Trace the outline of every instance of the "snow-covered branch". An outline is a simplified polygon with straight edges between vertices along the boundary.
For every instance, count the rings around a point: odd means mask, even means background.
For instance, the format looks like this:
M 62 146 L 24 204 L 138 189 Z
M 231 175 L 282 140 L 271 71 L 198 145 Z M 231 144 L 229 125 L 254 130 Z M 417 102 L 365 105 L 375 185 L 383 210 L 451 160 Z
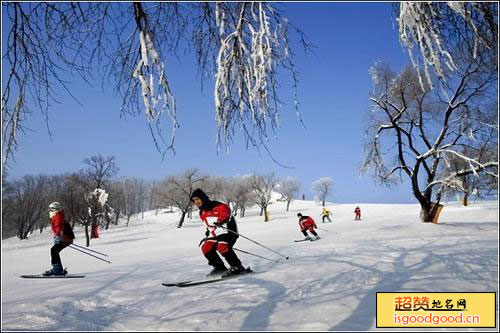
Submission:
M 176 104 L 166 76 L 164 63 L 161 59 L 157 47 L 154 42 L 150 27 L 148 25 L 147 16 L 140 3 L 134 3 L 134 11 L 137 24 L 137 29 L 139 33 L 139 58 L 133 73 L 133 77 L 139 81 L 142 89 L 142 96 L 144 103 L 146 117 L 157 148 L 159 148 L 155 135 L 152 128 L 152 123 L 159 124 L 163 114 L 167 114 L 172 123 L 172 135 L 170 144 L 167 145 L 167 149 L 173 149 L 173 145 L 175 137 L 175 130 L 179 127 L 176 116 Z M 159 138 L 163 141 L 160 127 L 156 126 L 157 131 Z
M 401 2 L 397 19 L 401 43 L 408 49 L 411 60 L 416 69 L 423 64 L 423 76 L 419 70 L 419 78 L 421 86 L 424 87 L 424 75 L 428 85 L 432 86 L 432 75 L 443 81 L 447 81 L 448 75 L 458 69 L 456 49 L 463 44 L 470 48 L 473 60 L 479 57 L 481 48 L 485 52 L 491 52 L 495 57 L 497 53 L 497 34 L 498 30 L 497 7 L 496 3 L 481 3 L 450 1 L 448 2 Z M 472 45 L 468 45 L 468 41 L 463 38 L 469 35 Z M 420 51 L 420 58 L 414 50 L 416 46 Z
M 284 66 L 291 61 L 292 54 L 290 52 L 286 32 L 287 22 L 281 20 L 270 4 L 261 2 L 253 3 L 238 3 L 239 12 L 235 19 L 228 13 L 229 7 L 220 3 L 216 3 L 216 16 L 219 29 L 220 46 L 216 61 L 215 86 L 214 93 L 217 125 L 219 130 L 217 141 L 219 147 L 223 145 L 228 149 L 235 127 L 242 128 L 248 142 L 255 145 L 265 144 L 268 139 L 268 125 L 275 132 L 279 125 L 279 112 L 280 104 L 277 94 L 277 71 L 279 66 Z M 256 129 L 257 134 L 255 138 L 248 128 Z
M 483 164 L 476 161 L 474 161 L 477 166 L 473 167 L 471 162 L 470 164 L 470 168 L 462 169 L 458 171 L 454 172 L 450 174 L 446 177 L 441 179 L 436 180 L 427 184 L 427 189 L 432 187 L 438 184 L 449 187 L 453 188 L 457 188 L 463 191 L 466 191 L 461 187 L 459 177 L 461 177 L 470 174 L 478 175 L 478 172 L 482 171 L 493 177 L 498 179 L 498 168 L 499 162 L 487 162 Z M 496 168 L 497 172 L 490 172 L 486 169 L 493 169 Z M 470 162 L 470 159 L 466 159 Z

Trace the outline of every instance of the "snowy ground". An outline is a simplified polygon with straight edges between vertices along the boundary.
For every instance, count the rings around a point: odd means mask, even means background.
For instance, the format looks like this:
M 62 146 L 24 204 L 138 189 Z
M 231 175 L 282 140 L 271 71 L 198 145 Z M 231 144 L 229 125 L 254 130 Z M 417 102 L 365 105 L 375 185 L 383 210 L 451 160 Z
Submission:
M 86 274 L 86 279 L 29 280 L 18 278 L 22 274 L 39 273 L 50 267 L 51 234 L 33 234 L 29 240 L 6 239 L 2 243 L 2 330 L 75 330 L 88 331 L 111 330 L 186 331 L 207 330 L 216 331 L 263 330 L 322 331 L 375 330 L 375 292 L 389 291 L 466 292 L 498 292 L 498 202 L 472 203 L 468 208 L 449 203 L 443 210 L 439 224 L 423 224 L 418 221 L 418 205 L 361 204 L 363 221 L 353 221 L 355 204 L 327 205 L 333 212 L 333 223 L 321 223 L 319 206 L 310 201 L 294 201 L 289 212 L 285 212 L 284 203 L 274 203 L 270 210 L 271 221 L 266 224 L 255 209 L 247 210 L 247 217 L 238 219 L 239 232 L 291 258 L 277 263 L 238 253 L 243 263 L 263 273 L 208 285 L 185 288 L 167 288 L 160 285 L 163 281 L 173 281 L 202 276 L 209 270 L 197 244 L 205 232 L 197 218 L 187 221 L 184 228 L 176 228 L 178 214 L 150 212 L 143 219 L 131 220 L 129 228 L 121 225 L 100 233 L 101 237 L 92 243 L 91 249 L 110 254 L 113 264 L 107 264 L 68 248 L 62 252 L 63 265 L 72 273 Z M 292 242 L 302 237 L 298 227 L 296 215 L 298 211 L 316 218 L 322 239 L 316 242 Z M 235 247 L 274 259 L 278 256 L 240 237 Z M 76 243 L 84 246 L 84 235 L 78 231 Z

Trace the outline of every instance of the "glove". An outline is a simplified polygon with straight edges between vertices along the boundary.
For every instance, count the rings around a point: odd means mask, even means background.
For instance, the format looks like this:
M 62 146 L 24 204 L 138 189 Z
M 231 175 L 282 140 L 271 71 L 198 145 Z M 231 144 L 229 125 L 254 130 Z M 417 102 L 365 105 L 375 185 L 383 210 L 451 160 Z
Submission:
M 54 236 L 54 243 L 55 245 L 63 243 L 62 242 L 62 236 Z
M 223 221 L 218 221 L 214 223 L 214 226 L 217 227 L 222 227 L 225 222 L 227 222 L 227 220 Z

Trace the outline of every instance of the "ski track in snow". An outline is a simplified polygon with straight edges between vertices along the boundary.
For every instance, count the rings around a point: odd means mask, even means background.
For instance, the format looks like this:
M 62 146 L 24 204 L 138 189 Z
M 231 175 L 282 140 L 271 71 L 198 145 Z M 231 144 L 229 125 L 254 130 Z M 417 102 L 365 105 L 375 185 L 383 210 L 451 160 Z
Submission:
M 418 205 L 360 204 L 363 221 L 353 221 L 355 204 L 327 205 L 333 212 L 333 223 L 321 223 L 321 208 L 312 202 L 296 200 L 292 203 L 290 211 L 286 213 L 284 203 L 274 203 L 270 209 L 271 221 L 266 224 L 255 209 L 248 210 L 246 218 L 237 218 L 241 233 L 283 254 L 290 256 L 290 260 L 273 263 L 238 252 L 243 264 L 263 273 L 211 284 L 185 288 L 161 287 L 161 283 L 202 277 L 210 270 L 197 246 L 205 231 L 197 218 L 188 219 L 183 228 L 177 228 L 178 214 L 155 214 L 151 212 L 131 220 L 129 226 L 120 225 L 101 232 L 101 238 L 92 241 L 91 249 L 108 253 L 113 264 L 103 263 L 70 249 L 65 249 L 60 256 L 70 273 L 87 275 L 85 279 L 30 280 L 20 279 L 18 275 L 39 273 L 49 267 L 51 238 L 48 232 L 32 234 L 29 240 L 6 239 L 2 243 L 2 330 L 77 330 L 82 331 L 121 330 L 193 330 L 242 331 L 263 330 L 325 331 L 330 330 L 375 330 L 376 292 L 414 291 L 441 292 L 498 291 L 498 202 L 473 203 L 468 207 L 459 207 L 455 202 L 445 206 L 438 224 L 423 224 L 418 221 Z M 296 216 L 299 211 L 316 219 L 321 239 L 315 242 L 292 242 L 301 236 Z M 235 247 L 274 259 L 280 257 L 240 237 Z M 80 246 L 85 237 L 79 229 L 75 235 Z

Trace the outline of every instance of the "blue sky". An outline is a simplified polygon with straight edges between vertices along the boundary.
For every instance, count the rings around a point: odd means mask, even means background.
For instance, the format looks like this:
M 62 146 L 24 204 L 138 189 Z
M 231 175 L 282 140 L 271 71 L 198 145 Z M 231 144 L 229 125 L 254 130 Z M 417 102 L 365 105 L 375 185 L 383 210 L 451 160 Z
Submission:
M 310 199 L 313 194 L 310 190 L 312 182 L 322 177 L 331 177 L 335 184 L 330 201 L 338 203 L 400 203 L 415 202 L 408 186 L 392 189 L 376 186 L 369 175 L 358 176 L 358 167 L 361 162 L 365 114 L 370 110 L 369 93 L 372 87 L 368 70 L 375 60 L 384 60 L 398 70 L 410 62 L 408 56 L 399 43 L 398 34 L 391 16 L 391 3 L 282 3 L 283 15 L 305 32 L 316 47 L 314 54 L 305 54 L 299 49 L 295 49 L 297 68 L 299 72 L 299 97 L 301 114 L 307 129 L 301 126 L 294 112 L 292 95 L 285 84 L 280 95 L 285 103 L 282 110 L 278 137 L 268 144 L 278 162 L 294 168 L 281 168 L 263 152 L 261 156 L 254 148 L 246 149 L 241 137 L 236 139 L 229 153 L 216 151 L 216 132 L 212 86 L 207 84 L 202 92 L 193 55 L 187 54 L 180 59 L 168 58 L 166 69 L 177 104 L 180 126 L 176 138 L 176 155 L 167 154 L 163 162 L 153 143 L 143 116 L 122 118 L 119 111 L 120 101 L 109 86 L 102 91 L 98 82 L 95 89 L 77 80 L 71 85 L 73 93 L 83 105 L 74 102 L 62 89 L 58 96 L 61 103 L 52 107 L 49 116 L 53 138 L 49 137 L 43 116 L 35 114 L 26 124 L 31 130 L 20 139 L 20 146 L 9 174 L 10 179 L 29 174 L 57 174 L 76 171 L 83 167 L 83 159 L 98 154 L 115 156 L 122 176 L 133 176 L 149 180 L 158 179 L 195 167 L 206 173 L 221 176 L 233 176 L 239 174 L 275 172 L 279 178 L 295 176 L 303 183 L 301 191 Z M 169 123 L 165 122 L 165 133 L 168 138 Z

